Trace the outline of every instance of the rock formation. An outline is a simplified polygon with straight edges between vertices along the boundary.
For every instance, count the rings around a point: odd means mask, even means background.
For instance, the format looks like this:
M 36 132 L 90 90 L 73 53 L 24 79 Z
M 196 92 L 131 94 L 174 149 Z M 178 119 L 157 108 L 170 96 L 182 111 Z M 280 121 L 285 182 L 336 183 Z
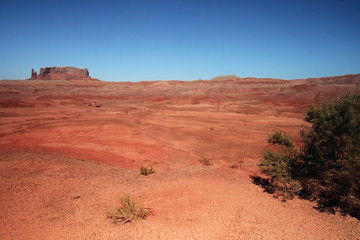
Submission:
M 33 68 L 31 74 L 31 79 L 37 79 L 37 73 L 36 70 L 35 72 Z
M 89 76 L 89 72 L 87 68 L 79 69 L 81 68 L 69 67 L 47 67 L 43 68 L 40 68 L 40 72 L 37 76 L 37 72 L 32 69 L 31 76 L 30 80 L 36 80 L 34 79 L 43 80 L 68 80 L 89 79 L 89 80 L 93 79 Z

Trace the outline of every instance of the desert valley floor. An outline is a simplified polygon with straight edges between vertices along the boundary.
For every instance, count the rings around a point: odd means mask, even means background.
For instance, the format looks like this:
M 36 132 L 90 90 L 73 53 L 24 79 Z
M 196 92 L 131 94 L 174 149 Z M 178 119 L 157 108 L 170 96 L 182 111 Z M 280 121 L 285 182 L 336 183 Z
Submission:
M 350 216 L 337 213 L 333 214 L 316 210 L 316 203 L 297 198 L 284 202 L 275 198 L 253 183 L 251 176 L 260 174 L 258 166 L 263 150 L 268 147 L 267 136 L 275 130 L 287 131 L 299 141 L 299 130 L 306 124 L 304 120 L 305 110 L 311 103 L 349 93 L 360 93 L 360 75 L 348 75 L 339 77 L 287 81 L 274 79 L 239 78 L 231 76 L 189 82 L 175 81 L 164 81 L 115 83 L 92 80 L 72 80 L 68 81 L 44 80 L 0 81 L 0 200 L 1 204 L 0 225 L 0 239 L 240 239 L 360 239 L 360 221 Z M 114 225 L 105 213 L 110 207 L 119 205 L 118 199 L 127 193 L 151 212 L 146 219 L 124 224 L 120 223 Z M 140 166 L 153 167 L 156 173 L 148 176 L 140 175 Z M 198 160 L 208 158 L 213 165 L 207 167 Z

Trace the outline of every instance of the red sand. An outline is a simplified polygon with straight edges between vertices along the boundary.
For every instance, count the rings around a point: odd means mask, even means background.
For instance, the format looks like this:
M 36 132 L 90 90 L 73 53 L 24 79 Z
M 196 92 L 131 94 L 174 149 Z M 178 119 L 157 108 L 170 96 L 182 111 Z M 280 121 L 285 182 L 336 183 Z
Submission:
M 184 82 L 173 81 L 165 82 L 116 83 L 82 81 L 0 81 L 0 148 L 1 152 L 0 169 L 1 174 L 0 197 L 2 204 L 0 219 L 0 239 L 360 239 L 360 224 L 357 219 L 339 214 L 322 213 L 313 208 L 316 204 L 305 200 L 295 199 L 284 203 L 274 198 L 252 183 L 248 175 L 260 173 L 257 166 L 265 147 L 268 134 L 275 130 L 288 131 L 297 139 L 299 129 L 304 123 L 305 107 L 316 101 L 350 92 L 360 92 L 359 75 L 331 79 L 317 79 L 290 81 L 266 79 L 249 79 Z M 147 219 L 128 224 L 113 225 L 104 212 L 117 204 L 118 197 L 129 194 L 150 209 L 151 214 Z M 139 175 L 139 169 L 141 165 L 154 167 L 156 173 L 147 177 Z M 198 161 L 205 156 L 214 164 L 208 168 Z

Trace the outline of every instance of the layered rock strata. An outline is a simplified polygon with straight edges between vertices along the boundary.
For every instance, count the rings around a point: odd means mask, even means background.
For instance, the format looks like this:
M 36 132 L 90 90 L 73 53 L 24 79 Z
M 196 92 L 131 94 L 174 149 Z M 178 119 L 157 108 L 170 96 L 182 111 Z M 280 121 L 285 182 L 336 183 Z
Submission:
M 86 68 L 80 69 L 82 68 L 68 67 L 47 67 L 43 68 L 40 68 L 40 73 L 38 74 L 33 68 L 32 70 L 30 79 L 33 80 L 37 79 L 38 80 L 64 80 L 85 79 L 92 79 L 90 78 L 88 69 Z

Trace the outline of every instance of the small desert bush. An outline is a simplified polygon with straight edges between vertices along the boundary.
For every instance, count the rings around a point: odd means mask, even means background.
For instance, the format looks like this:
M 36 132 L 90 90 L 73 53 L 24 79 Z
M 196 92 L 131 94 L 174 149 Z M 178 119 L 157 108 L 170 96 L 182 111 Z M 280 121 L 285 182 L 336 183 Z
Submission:
M 261 161 L 260 168 L 262 172 L 268 175 L 271 179 L 270 184 L 271 189 L 273 189 L 277 195 L 283 196 L 285 198 L 292 198 L 301 188 L 301 183 L 293 177 L 295 169 L 294 166 L 294 162 L 296 162 L 299 154 L 299 150 L 295 144 L 291 136 L 285 133 L 275 132 L 268 138 L 268 142 L 274 146 L 274 150 L 272 149 L 268 149 L 264 152 L 264 156 Z
M 360 94 L 343 96 L 343 99 L 324 102 L 307 109 L 307 114 L 305 120 L 313 126 L 302 133 L 304 144 L 301 169 L 302 175 L 307 181 L 315 179 L 317 184 L 316 191 L 320 193 L 316 198 L 320 198 L 321 205 L 326 206 L 338 206 L 360 219 Z
M 204 157 L 204 158 L 199 159 L 200 162 L 206 166 L 211 166 L 212 165 L 211 161 L 207 158 Z
M 305 128 L 300 132 L 303 143 L 303 148 L 299 149 L 289 135 L 278 131 L 275 132 L 266 140 L 274 146 L 265 152 L 260 165 L 261 170 L 270 177 L 269 186 L 276 186 L 276 190 L 280 188 L 284 189 L 286 193 L 297 193 L 310 198 L 318 200 L 319 207 L 333 211 L 335 209 L 339 207 L 345 212 L 347 212 L 360 219 L 360 95 L 347 95 L 340 99 L 320 103 L 309 108 L 304 119 L 313 126 Z
M 294 147 L 295 145 L 294 141 L 290 135 L 284 132 L 276 131 L 273 134 L 268 137 L 267 142 L 273 144 L 277 144 L 282 145 L 286 147 Z
M 121 206 L 117 208 L 112 208 L 106 212 L 107 216 L 107 218 L 109 218 L 113 220 L 114 224 L 118 222 L 122 222 L 124 223 L 131 222 L 137 219 L 145 219 L 148 213 L 141 204 L 134 201 L 127 195 L 125 196 L 120 198 L 119 200 L 121 204 Z
M 146 176 L 147 176 L 154 173 L 155 172 L 153 168 L 149 168 L 142 166 L 141 166 L 140 170 L 140 174 Z

